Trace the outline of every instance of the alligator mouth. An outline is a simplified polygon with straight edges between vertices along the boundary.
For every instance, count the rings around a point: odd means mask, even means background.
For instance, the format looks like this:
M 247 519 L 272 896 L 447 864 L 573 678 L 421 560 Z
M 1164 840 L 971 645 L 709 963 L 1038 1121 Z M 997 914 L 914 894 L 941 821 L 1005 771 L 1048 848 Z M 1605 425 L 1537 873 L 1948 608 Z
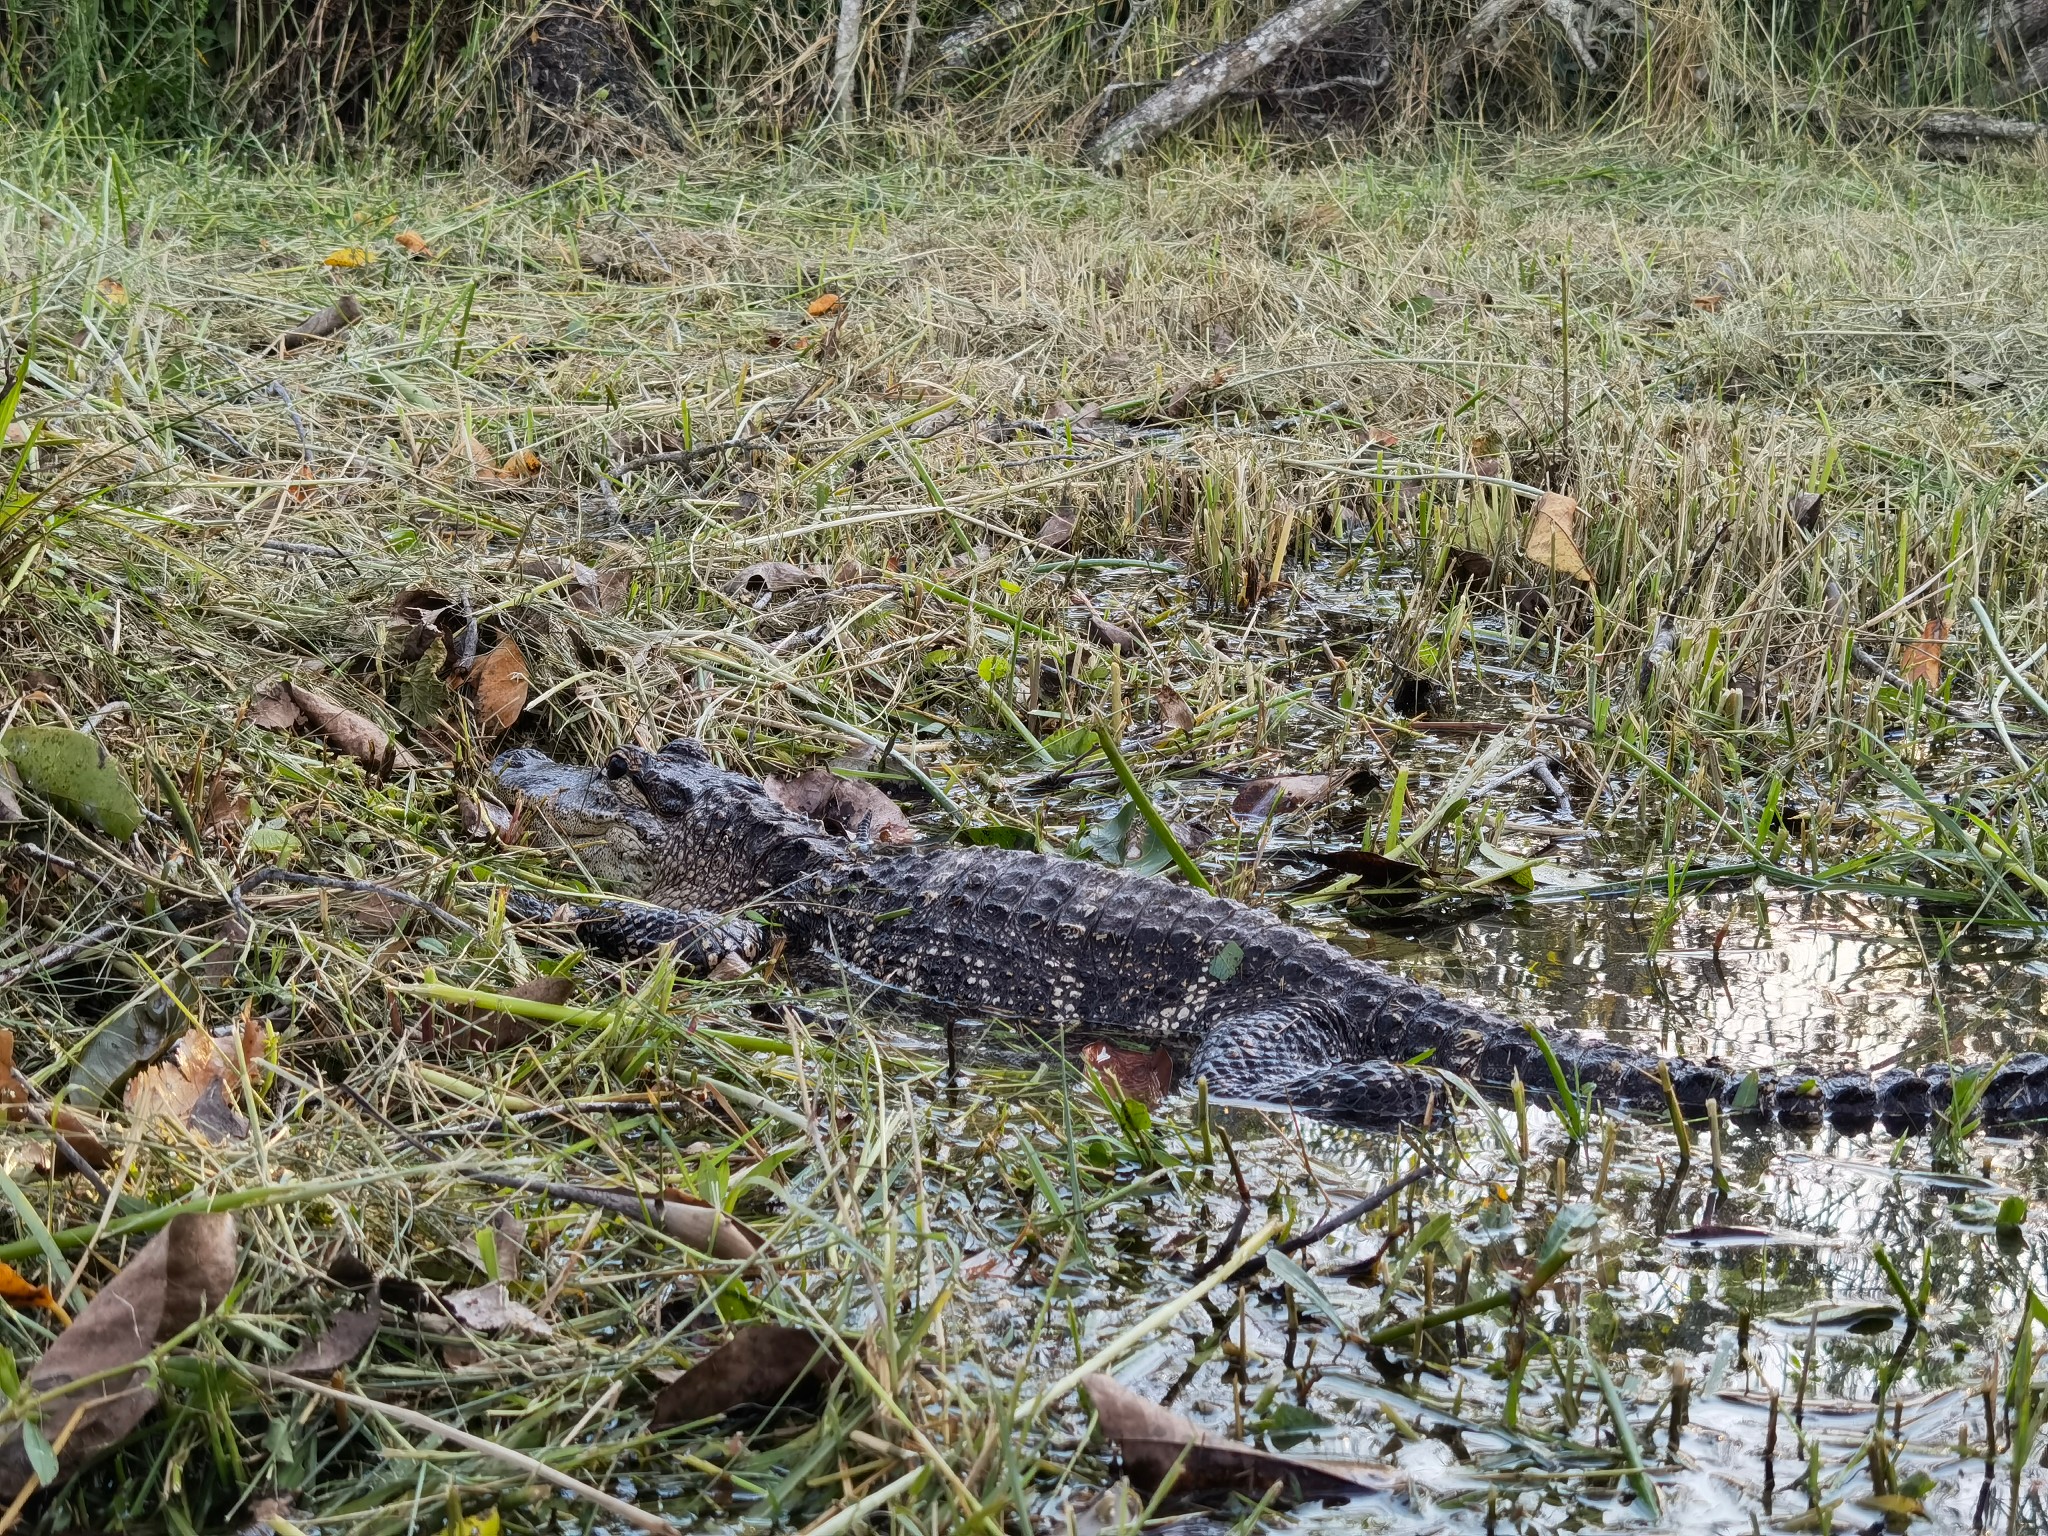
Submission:
M 558 763 L 533 748 L 514 748 L 501 753 L 491 764 L 491 776 L 501 790 L 530 804 L 559 835 L 572 838 L 601 837 L 632 826 L 648 812 L 628 779 L 607 777 L 601 768 Z

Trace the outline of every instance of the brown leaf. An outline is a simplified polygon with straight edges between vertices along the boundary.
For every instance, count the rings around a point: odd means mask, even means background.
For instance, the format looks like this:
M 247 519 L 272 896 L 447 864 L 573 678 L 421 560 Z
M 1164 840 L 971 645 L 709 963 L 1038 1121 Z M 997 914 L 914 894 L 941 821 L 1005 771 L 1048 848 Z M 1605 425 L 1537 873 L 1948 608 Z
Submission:
M 1134 1485 L 1149 1493 L 1174 1473 L 1173 1488 L 1181 1493 L 1232 1489 L 1259 1498 L 1277 1483 L 1286 1503 L 1319 1498 L 1343 1498 L 1385 1490 L 1391 1483 L 1380 1469 L 1338 1463 L 1322 1464 L 1264 1452 L 1214 1436 L 1187 1419 L 1138 1396 L 1108 1374 L 1087 1376 L 1083 1385 L 1095 1407 L 1103 1432 L 1116 1443 Z
M 323 1379 L 353 1363 L 365 1353 L 374 1341 L 382 1322 L 381 1308 L 373 1298 L 370 1302 L 336 1313 L 322 1334 L 292 1355 L 281 1368 L 287 1373 Z
M 263 349 L 286 353 L 334 335 L 360 320 L 364 313 L 361 303 L 352 295 L 344 295 L 334 305 L 315 313 Z
M 475 840 L 492 841 L 508 847 L 516 845 L 519 832 L 512 813 L 488 798 L 457 789 L 455 796 L 459 822 L 464 835 Z
M 1084 1047 L 1081 1053 L 1083 1060 L 1103 1077 L 1114 1083 L 1125 1095 L 1148 1105 L 1157 1104 L 1170 1090 L 1173 1079 L 1173 1060 L 1170 1051 L 1162 1045 L 1149 1052 L 1129 1050 L 1104 1042 L 1096 1042 Z
M 743 568 L 726 585 L 725 589 L 730 595 L 756 598 L 808 587 L 825 585 L 825 579 L 822 575 L 806 567 L 786 562 L 764 561 Z
M 1170 685 L 1161 684 L 1155 691 L 1159 722 L 1164 729 L 1171 731 L 1183 731 L 1192 730 L 1196 723 L 1196 716 L 1190 707 Z
M 772 1406 L 795 1393 L 814 1394 L 838 1375 L 839 1361 L 829 1348 L 802 1330 L 774 1324 L 756 1323 L 739 1327 L 731 1340 L 715 1349 L 657 1395 L 652 1408 L 652 1425 L 657 1429 L 714 1418 L 745 1404 Z
M 831 831 L 863 843 L 908 844 L 914 840 L 914 832 L 900 808 L 883 792 L 868 782 L 842 779 L 823 767 L 813 767 L 791 781 L 770 776 L 762 781 L 769 795 L 786 810 L 815 819 Z
M 275 732 L 285 732 L 294 729 L 303 717 L 303 712 L 291 693 L 288 681 L 277 677 L 259 686 L 252 697 L 247 716 L 250 722 L 263 729 Z
M 25 819 L 16 791 L 19 784 L 19 777 L 11 762 L 0 758 L 0 823 L 17 822 Z
M 59 1457 L 60 1479 L 135 1429 L 158 1400 L 144 1361 L 154 1348 L 200 1317 L 231 1290 L 236 1272 L 235 1228 L 232 1215 L 190 1213 L 178 1215 L 109 1281 L 28 1373 L 28 1393 L 45 1397 L 40 1423 Z M 0 1498 L 12 1498 L 38 1482 L 18 1433 L 10 1432 L 0 1448 Z
M 1352 770 L 1331 773 L 1276 776 L 1252 780 L 1241 787 L 1233 802 L 1233 813 L 1241 817 L 1262 817 L 1315 806 L 1333 799 L 1341 792 L 1370 785 L 1373 777 L 1368 770 Z
M 1691 300 L 1691 304 L 1694 309 L 1709 313 L 1718 313 L 1726 301 L 1727 295 L 1716 292 L 1697 294 Z
M 1801 530 L 1810 534 L 1818 528 L 1824 509 L 1824 498 L 1821 493 L 1806 489 L 1792 496 L 1788 505 L 1788 512 Z
M 1943 649 L 1949 630 L 1946 621 L 1938 617 L 1927 621 L 1918 640 L 1908 642 L 1901 647 L 1898 669 L 1908 684 L 1920 682 L 1928 693 L 1938 692 L 1941 684 Z
M 420 259 L 430 257 L 432 253 L 429 243 L 418 231 L 409 228 L 400 231 L 393 237 L 394 241 L 409 258 Z
M 233 832 L 247 826 L 253 817 L 253 804 L 249 797 L 240 793 L 225 772 L 218 772 L 212 777 L 199 820 L 201 834 L 219 834 Z
M 352 758 L 372 773 L 381 773 L 388 767 L 404 770 L 419 767 L 418 761 L 402 748 L 398 748 L 381 728 L 364 716 L 337 703 L 294 679 L 284 680 L 292 700 L 335 749 Z
M 443 1298 L 449 1310 L 464 1326 L 481 1333 L 519 1335 L 539 1339 L 552 1338 L 553 1327 L 524 1305 L 510 1298 L 504 1281 L 492 1281 L 482 1286 L 450 1293 Z
M 807 305 L 807 314 L 812 318 L 821 318 L 837 314 L 845 307 L 845 301 L 836 293 L 827 292 L 822 294 Z
M 1091 609 L 1088 615 L 1088 630 L 1091 638 L 1098 644 L 1126 655 L 1138 654 L 1144 650 L 1143 641 L 1137 633 L 1107 620 Z
M 762 1238 L 749 1225 L 728 1213 L 699 1199 L 668 1189 L 658 1203 L 658 1217 L 662 1229 L 679 1241 L 719 1259 L 742 1260 L 753 1257 L 762 1246 Z
M 1545 493 L 1539 498 L 1535 508 L 1525 552 L 1528 558 L 1562 575 L 1592 585 L 1593 577 L 1574 540 L 1574 528 L 1579 505 L 1572 498 L 1555 493 Z
M 263 1026 L 252 1014 L 241 1031 L 217 1037 L 195 1026 L 180 1039 L 164 1062 L 138 1072 L 124 1093 L 124 1105 L 137 1123 L 166 1122 L 189 1133 L 203 1143 L 216 1145 L 246 1139 L 250 1129 L 240 1110 L 252 1062 L 262 1055 Z
M 479 660 L 467 679 L 466 687 L 476 706 L 479 726 L 487 734 L 500 734 L 517 722 L 529 695 L 528 663 L 516 642 L 507 634 Z
M 108 1168 L 114 1159 L 105 1144 L 105 1126 L 71 1109 L 37 1104 L 38 1097 L 14 1065 L 15 1041 L 12 1029 L 0 1028 L 0 1120 L 17 1125 L 37 1124 L 60 1135 L 84 1163 L 93 1168 Z M 52 1173 L 69 1171 L 72 1165 L 60 1150 L 53 1146 L 48 1157 L 48 1167 Z
M 1077 517 L 1072 511 L 1063 508 L 1052 513 L 1042 523 L 1035 536 L 1038 544 L 1058 550 L 1067 548 L 1077 528 Z
M 501 1050 L 515 1047 L 545 1027 L 544 1021 L 496 1010 L 464 1006 L 462 1011 L 466 1016 L 462 1024 L 450 1032 L 450 1042 L 460 1047 L 482 1050 Z M 572 976 L 544 974 L 535 975 L 511 989 L 505 996 L 559 1006 L 568 1003 L 575 987 Z

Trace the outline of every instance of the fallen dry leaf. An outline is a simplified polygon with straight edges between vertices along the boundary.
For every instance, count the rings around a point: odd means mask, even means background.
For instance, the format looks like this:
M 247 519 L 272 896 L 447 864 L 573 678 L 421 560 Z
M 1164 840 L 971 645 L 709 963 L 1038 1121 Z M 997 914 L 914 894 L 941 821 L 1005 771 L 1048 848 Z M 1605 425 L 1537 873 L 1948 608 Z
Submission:
M 475 663 L 465 686 L 476 707 L 479 726 L 489 735 L 502 733 L 516 723 L 525 706 L 529 693 L 528 663 L 516 642 L 508 634 Z
M 544 467 L 541 457 L 533 449 L 523 449 L 514 452 L 492 470 L 490 477 L 502 483 L 516 485 L 526 483 L 539 475 Z
M 1177 1492 L 1233 1490 L 1258 1498 L 1278 1484 L 1281 1498 L 1290 1504 L 1313 1498 L 1343 1498 L 1385 1490 L 1391 1483 L 1379 1470 L 1348 1464 L 1322 1464 L 1260 1451 L 1213 1435 L 1187 1419 L 1139 1396 L 1105 1373 L 1087 1376 L 1083 1385 L 1093 1403 L 1104 1434 L 1116 1443 L 1134 1485 L 1149 1494 L 1171 1475 Z
M 431 256 L 432 252 L 428 242 L 418 231 L 409 228 L 400 231 L 393 237 L 394 243 L 410 258 L 423 259 Z
M 546 1026 L 543 1021 L 501 1011 L 464 1005 L 462 1023 L 449 1034 L 450 1042 L 458 1046 L 481 1050 L 501 1050 L 515 1047 Z M 506 996 L 559 1006 L 567 1003 L 574 990 L 573 978 L 565 975 L 538 974 L 517 985 Z
M 659 1223 L 663 1230 L 679 1241 L 719 1259 L 742 1260 L 753 1257 L 763 1244 L 760 1235 L 746 1223 L 717 1207 L 674 1190 L 665 1190 L 660 1200 L 654 1203 Z
M 1248 818 L 1263 817 L 1315 806 L 1335 798 L 1340 792 L 1370 786 L 1373 777 L 1367 769 L 1331 773 L 1275 776 L 1251 780 L 1241 787 L 1233 801 L 1233 814 Z
M 725 591 L 734 596 L 757 598 L 795 589 L 825 585 L 825 578 L 819 573 L 806 567 L 785 562 L 767 561 L 744 567 L 726 584 Z
M 200 831 L 206 835 L 232 834 L 247 826 L 253 818 L 254 810 L 253 803 L 248 796 L 241 794 L 225 772 L 217 772 L 210 782 L 199 820 Z
M 135 1429 L 156 1405 L 157 1393 L 144 1360 L 156 1347 L 190 1326 L 227 1295 L 236 1277 L 236 1238 L 232 1215 L 188 1213 L 177 1216 L 110 1280 L 27 1374 L 27 1393 L 43 1399 L 41 1425 L 59 1460 L 59 1480 Z M 0 1449 L 0 1498 L 11 1498 L 40 1483 L 18 1432 L 9 1432 Z
M 0 1120 L 17 1125 L 37 1124 L 61 1136 L 83 1162 L 94 1168 L 110 1167 L 113 1158 L 105 1143 L 105 1126 L 71 1109 L 38 1104 L 38 1097 L 15 1066 L 15 1038 L 12 1029 L 0 1028 Z M 64 1172 L 72 1166 L 61 1150 L 53 1147 L 49 1157 L 50 1172 Z
M 1037 531 L 1036 540 L 1041 545 L 1057 550 L 1067 549 L 1077 528 L 1077 516 L 1069 510 L 1061 509 L 1048 516 Z
M 1197 718 L 1191 708 L 1170 685 L 1162 684 L 1154 691 L 1160 725 L 1168 731 L 1182 731 L 1193 730 Z
M 1899 670 L 1907 683 L 1921 682 L 1929 693 L 1939 692 L 1941 683 L 1943 650 L 1949 631 L 1947 622 L 1939 617 L 1926 621 L 1919 639 L 1903 644 L 1900 651 Z
M 1810 490 L 1802 490 L 1791 497 L 1787 509 L 1794 521 L 1801 530 L 1810 534 L 1818 529 L 1824 509 L 1824 497 L 1821 493 Z
M 253 1062 L 263 1055 L 264 1025 L 251 1014 L 240 1031 L 216 1037 L 195 1026 L 178 1041 L 166 1061 L 138 1072 L 123 1094 L 124 1105 L 137 1124 L 164 1122 L 187 1132 L 203 1143 L 217 1145 L 246 1139 L 250 1129 L 240 1110 Z
M 1170 1051 L 1162 1045 L 1149 1052 L 1126 1049 L 1104 1042 L 1097 1042 L 1084 1047 L 1081 1053 L 1083 1060 L 1104 1078 L 1112 1082 L 1127 1096 L 1148 1105 L 1157 1104 L 1171 1089 L 1173 1078 L 1173 1059 Z
M 122 283 L 111 277 L 103 277 L 97 285 L 98 296 L 110 307 L 116 309 L 125 308 L 129 302 L 129 294 Z
M 292 1355 L 281 1367 L 286 1373 L 323 1379 L 352 1364 L 366 1352 L 375 1339 L 382 1322 L 382 1310 L 373 1297 L 367 1303 L 343 1310 L 335 1315 L 321 1335 Z
M 333 305 L 316 313 L 285 333 L 274 343 L 266 344 L 265 350 L 287 353 L 309 344 L 335 335 L 361 319 L 364 313 L 361 303 L 352 295 L 345 295 Z
M 739 1327 L 732 1339 L 711 1352 L 658 1394 L 652 1407 L 652 1424 L 656 1429 L 718 1417 L 745 1403 L 771 1407 L 797 1391 L 812 1393 L 824 1387 L 839 1373 L 837 1356 L 809 1333 L 782 1325 L 755 1323 Z
M 276 678 L 259 685 L 251 700 L 247 716 L 250 722 L 262 729 L 281 733 L 294 729 L 303 718 L 303 712 L 292 695 L 288 682 L 282 678 Z
M 1140 636 L 1132 630 L 1114 623 L 1091 609 L 1088 615 L 1087 626 L 1090 637 L 1099 645 L 1125 655 L 1134 655 L 1143 652 L 1144 644 Z
M 837 314 L 845 307 L 845 301 L 836 293 L 827 292 L 812 300 L 807 306 L 807 314 L 813 318 L 821 318 Z
M 914 832 L 900 808 L 883 792 L 867 782 L 840 778 L 823 767 L 813 767 L 791 781 L 769 776 L 762 783 L 771 797 L 785 809 L 822 823 L 827 829 L 858 842 L 900 845 L 914 841 Z
M 374 258 L 368 249 L 353 246 L 333 249 L 322 260 L 322 265 L 337 269 L 348 270 L 364 268 L 372 264 Z
M 26 819 L 18 798 L 19 776 L 10 761 L 0 756 L 0 823 L 17 822 Z
M 1525 552 L 1528 558 L 1564 576 L 1592 585 L 1593 575 L 1574 540 L 1574 527 L 1579 506 L 1574 499 L 1557 493 L 1545 493 L 1537 500 Z
M 0 1299 L 19 1309 L 35 1308 L 50 1312 L 61 1325 L 68 1325 L 69 1317 L 46 1286 L 29 1280 L 9 1265 L 0 1262 Z
M 1725 303 L 1727 295 L 1716 292 L 1697 294 L 1691 300 L 1691 304 L 1694 309 L 1709 313 L 1718 313 Z
M 539 1339 L 553 1338 L 553 1327 L 520 1302 L 510 1298 L 504 1281 L 493 1281 L 478 1287 L 449 1293 L 443 1299 L 450 1312 L 466 1327 L 478 1333 L 516 1335 Z
M 390 740 L 387 734 L 371 720 L 289 677 L 283 681 L 291 699 L 306 718 L 315 725 L 335 749 L 352 758 L 372 773 L 418 768 L 418 761 Z

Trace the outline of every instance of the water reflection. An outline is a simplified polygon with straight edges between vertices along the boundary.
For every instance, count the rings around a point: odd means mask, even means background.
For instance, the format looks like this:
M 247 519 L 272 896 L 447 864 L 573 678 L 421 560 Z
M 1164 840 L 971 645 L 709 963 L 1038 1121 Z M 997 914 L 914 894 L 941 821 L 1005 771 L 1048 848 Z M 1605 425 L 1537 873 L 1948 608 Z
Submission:
M 1865 1066 L 1958 1057 L 1991 1058 L 2048 1044 L 2048 964 L 2041 946 L 2024 939 L 1927 922 L 1896 903 L 1805 893 L 1746 892 L 1695 897 L 1672 922 L 1650 900 L 1589 900 L 1519 905 L 1470 920 L 1406 932 L 1386 929 L 1347 936 L 1346 947 L 1411 976 L 1489 1001 L 1515 1016 L 1604 1032 L 1616 1040 L 1745 1061 L 1853 1062 Z

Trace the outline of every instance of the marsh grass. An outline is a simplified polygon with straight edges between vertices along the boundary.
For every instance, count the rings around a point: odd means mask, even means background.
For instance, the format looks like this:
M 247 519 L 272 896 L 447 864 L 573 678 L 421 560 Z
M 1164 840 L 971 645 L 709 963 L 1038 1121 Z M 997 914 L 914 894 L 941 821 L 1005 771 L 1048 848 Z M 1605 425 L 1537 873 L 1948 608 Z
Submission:
M 349 1390 L 430 1415 L 693 1525 L 1064 1530 L 1072 1501 L 1114 1475 L 1069 1378 L 1099 1356 L 1225 1435 L 1310 1438 L 1415 1472 L 1389 1517 L 1484 1522 L 1496 1496 L 1596 1517 L 1633 1498 L 1756 1502 L 1655 1453 L 1671 1355 L 1706 1374 L 1660 1233 L 1693 1207 L 1670 1127 L 1474 1104 L 1422 1139 L 1445 1170 L 1307 1254 L 1316 1293 L 1267 1278 L 1188 1292 L 1264 1215 L 1298 1230 L 1397 1172 L 1404 1148 L 1180 1097 L 1144 1111 L 1043 1043 L 964 1028 L 965 1048 L 814 984 L 800 1013 L 784 978 L 688 983 L 665 968 L 576 963 L 573 1002 L 536 1036 L 493 1053 L 458 1046 L 478 993 L 501 997 L 564 959 L 500 919 L 495 884 L 574 885 L 574 871 L 466 830 L 460 802 L 505 739 L 576 757 L 692 733 L 757 771 L 833 759 L 902 795 L 928 837 L 990 826 L 1072 848 L 1135 799 L 1218 886 L 1258 900 L 1291 846 L 1358 844 L 1416 860 L 1445 901 L 1502 900 L 1535 867 L 1686 900 L 1679 869 L 1886 888 L 2009 920 L 2031 915 L 2033 779 L 1988 732 L 1999 679 L 1967 600 L 1981 595 L 2016 665 L 2043 643 L 2044 265 L 2038 160 L 1971 166 L 1622 136 L 1569 146 L 1467 137 L 1401 157 L 1274 164 L 1194 157 L 1122 184 L 899 132 L 830 159 L 721 144 L 547 183 L 115 154 L 63 133 L 7 141 L 0 235 L 20 382 L 4 566 L 0 674 L 10 721 L 89 723 L 156 813 L 122 848 L 37 806 L 6 849 L 5 1019 L 39 1088 L 62 1093 L 86 1038 L 151 1006 L 177 1024 L 263 1020 L 276 1058 L 251 1095 L 252 1139 L 213 1147 L 122 1120 L 112 1199 L 14 1167 L 59 1260 L 24 1225 L 11 1262 L 89 1293 L 133 1239 L 92 1236 L 104 1208 L 141 1223 L 179 1199 L 244 1200 L 243 1289 L 194 1347 L 165 1356 L 166 1416 L 25 1521 L 35 1529 L 240 1526 L 269 1497 L 297 1529 L 430 1533 L 489 1510 L 520 1531 L 595 1517 L 499 1460 L 259 1380 L 349 1298 L 325 1277 L 337 1252 L 443 1290 L 490 1278 L 480 1232 L 505 1207 L 527 1224 L 512 1291 L 552 1326 L 548 1338 L 455 1334 L 394 1310 Z M 1873 1490 L 1869 1453 L 1931 1467 L 1952 1507 L 1974 1495 L 1944 1459 L 2034 1266 L 1851 1151 L 1832 1177 L 1874 1190 L 1866 1222 L 1802 1170 L 1737 1141 L 1736 1197 L 1848 1236 L 1851 1251 L 1689 1271 L 1726 1356 L 1700 1404 L 1808 1389 L 1833 1412 L 1908 1369 L 1934 1405 L 1911 1446 L 1861 1424 L 1804 1438 L 1824 1501 Z M 820 1406 L 655 1432 L 652 1392 L 744 1320 L 811 1329 L 845 1365 Z M 524 717 L 500 738 L 406 641 L 393 599 L 425 586 L 458 596 L 528 663 Z M 1938 1278 L 1917 1343 L 1727 1329 L 1884 1281 L 1865 1243 L 1913 1254 L 1932 1221 Z M 754 1224 L 764 1252 L 723 1262 L 604 1210 L 485 1187 L 477 1174 L 694 1194 Z M 383 774 L 248 718 L 256 689 L 284 671 L 375 717 L 428 766 Z M 1248 826 L 1212 776 L 1372 765 L 1388 789 Z M 1590 590 L 1527 562 L 1521 486 L 1576 496 Z M 1539 749 L 1568 777 L 1593 845 L 1559 843 L 1535 780 L 1483 794 L 1486 775 Z M 475 933 L 365 892 L 233 885 L 273 863 L 431 898 Z M 367 311 L 342 338 L 277 357 L 264 346 L 345 290 Z M 1938 616 L 1951 625 L 1937 687 L 1897 688 L 1898 649 Z M 49 1338 L 38 1313 L 2 1310 L 0 1336 L 24 1366 Z M 482 477 L 465 439 L 544 465 L 529 483 Z M 120 937 L 58 966 L 33 957 L 110 921 Z M 1454 582 L 1454 549 L 1486 554 L 1497 578 Z M 1138 646 L 1093 639 L 1077 590 Z M 1117 768 L 1086 750 L 1089 731 L 1121 726 Z M 408 262 L 388 237 L 410 227 L 435 254 Z M 1481 1480 L 1439 1477 L 1433 1445 Z M 2044 727 L 2006 702 L 2014 742 Z M 762 561 L 806 568 L 776 591 Z

